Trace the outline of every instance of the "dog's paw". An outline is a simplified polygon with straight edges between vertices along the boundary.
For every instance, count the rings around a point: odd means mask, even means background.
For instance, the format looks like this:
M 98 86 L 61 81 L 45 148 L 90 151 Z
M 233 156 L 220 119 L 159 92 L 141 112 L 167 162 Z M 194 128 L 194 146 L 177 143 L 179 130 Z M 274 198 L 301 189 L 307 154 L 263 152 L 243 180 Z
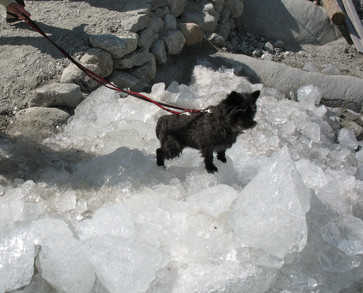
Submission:
M 213 165 L 213 166 L 206 167 L 207 172 L 211 174 L 213 174 L 217 172 L 218 172 L 218 168 L 217 167 Z
M 222 162 L 225 163 L 227 163 L 227 160 L 225 156 L 223 155 L 217 155 L 217 159 Z

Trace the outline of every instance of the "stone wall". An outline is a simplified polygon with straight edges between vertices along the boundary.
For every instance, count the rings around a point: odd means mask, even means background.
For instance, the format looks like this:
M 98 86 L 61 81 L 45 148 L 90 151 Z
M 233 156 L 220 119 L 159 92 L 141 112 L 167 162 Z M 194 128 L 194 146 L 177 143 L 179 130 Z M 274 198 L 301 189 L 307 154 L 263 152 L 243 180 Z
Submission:
M 167 64 L 169 56 L 179 54 L 185 46 L 192 46 L 202 42 L 203 38 L 207 38 L 212 42 L 222 43 L 226 41 L 230 33 L 235 27 L 235 19 L 242 14 L 244 5 L 242 0 L 206 0 L 198 1 L 176 0 L 153 0 L 149 9 L 140 14 L 136 14 L 133 23 L 138 24 L 130 26 L 130 30 L 119 31 L 115 34 L 105 34 L 91 35 L 89 41 L 92 48 L 86 52 L 80 60 L 82 64 L 102 77 L 107 79 L 121 88 L 130 88 L 138 92 L 149 85 L 155 76 L 157 65 Z M 82 89 L 87 91 L 95 89 L 98 85 L 95 81 L 89 78 L 73 64 L 64 70 L 60 82 L 78 84 Z

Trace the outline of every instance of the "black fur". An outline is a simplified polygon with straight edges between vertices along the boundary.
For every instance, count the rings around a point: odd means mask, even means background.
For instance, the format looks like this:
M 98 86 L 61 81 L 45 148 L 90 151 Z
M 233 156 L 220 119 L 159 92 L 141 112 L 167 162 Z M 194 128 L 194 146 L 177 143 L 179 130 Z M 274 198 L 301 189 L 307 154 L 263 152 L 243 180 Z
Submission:
M 253 128 L 256 124 L 254 118 L 256 111 L 256 101 L 260 94 L 260 91 L 256 91 L 251 94 L 232 92 L 221 102 L 216 106 L 212 106 L 208 108 L 211 112 L 196 113 L 189 115 L 165 115 L 160 117 L 156 126 L 156 135 L 162 146 L 156 150 L 157 166 L 164 166 L 164 160 L 178 157 L 184 148 L 188 147 L 200 150 L 204 160 L 206 170 L 210 173 L 218 172 L 217 168 L 213 163 L 213 152 L 217 152 L 217 158 L 224 163 L 226 163 L 225 151 L 232 146 L 235 142 L 239 134 L 243 133 L 243 130 Z

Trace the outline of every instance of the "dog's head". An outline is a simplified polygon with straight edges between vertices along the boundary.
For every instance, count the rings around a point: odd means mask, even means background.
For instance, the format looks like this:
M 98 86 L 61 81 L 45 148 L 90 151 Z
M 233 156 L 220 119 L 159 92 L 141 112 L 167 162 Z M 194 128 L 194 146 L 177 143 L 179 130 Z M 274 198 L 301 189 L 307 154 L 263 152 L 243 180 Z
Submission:
M 226 116 L 227 123 L 228 123 L 232 130 L 241 133 L 247 129 L 253 128 L 257 123 L 253 120 L 256 113 L 256 103 L 257 99 L 260 95 L 260 91 L 256 91 L 250 94 L 246 93 L 240 93 L 233 91 L 220 104 L 224 109 L 223 109 Z

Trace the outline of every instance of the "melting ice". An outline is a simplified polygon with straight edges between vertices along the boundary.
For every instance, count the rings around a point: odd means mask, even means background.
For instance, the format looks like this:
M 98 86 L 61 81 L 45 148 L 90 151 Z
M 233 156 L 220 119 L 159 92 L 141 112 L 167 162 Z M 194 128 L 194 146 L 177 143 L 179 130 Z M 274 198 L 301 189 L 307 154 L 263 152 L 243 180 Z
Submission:
M 285 99 L 277 90 L 252 84 L 229 69 L 212 70 L 206 66 L 197 65 L 190 85 L 180 85 L 174 82 L 167 88 L 162 83 L 154 85 L 149 95 L 166 102 L 199 109 L 219 102 L 231 90 L 248 91 L 261 88 L 263 93 L 258 102 L 257 127 L 240 136 L 236 144 L 227 152 L 228 164 L 216 162 L 220 173 L 208 175 L 198 151 L 187 149 L 180 158 L 167 162 L 166 170 L 156 166 L 154 154 L 158 144 L 154 131 L 157 118 L 165 113 L 153 105 L 101 88 L 89 95 L 77 108 L 73 117 L 59 134 L 42 142 L 52 151 L 55 163 L 38 170 L 34 181 L 16 180 L 11 184 L 2 179 L 0 189 L 0 292 L 91 292 L 95 293 L 230 292 L 339 292 L 345 288 L 356 293 L 362 281 L 363 230 L 362 215 L 362 183 L 363 153 L 357 150 L 359 144 L 349 130 L 339 128 L 337 111 L 319 105 L 321 97 L 319 88 L 307 85 L 298 91 L 298 102 Z M 72 149 L 80 151 L 78 158 L 70 161 L 56 155 Z M 11 149 L 7 143 L 1 150 Z

